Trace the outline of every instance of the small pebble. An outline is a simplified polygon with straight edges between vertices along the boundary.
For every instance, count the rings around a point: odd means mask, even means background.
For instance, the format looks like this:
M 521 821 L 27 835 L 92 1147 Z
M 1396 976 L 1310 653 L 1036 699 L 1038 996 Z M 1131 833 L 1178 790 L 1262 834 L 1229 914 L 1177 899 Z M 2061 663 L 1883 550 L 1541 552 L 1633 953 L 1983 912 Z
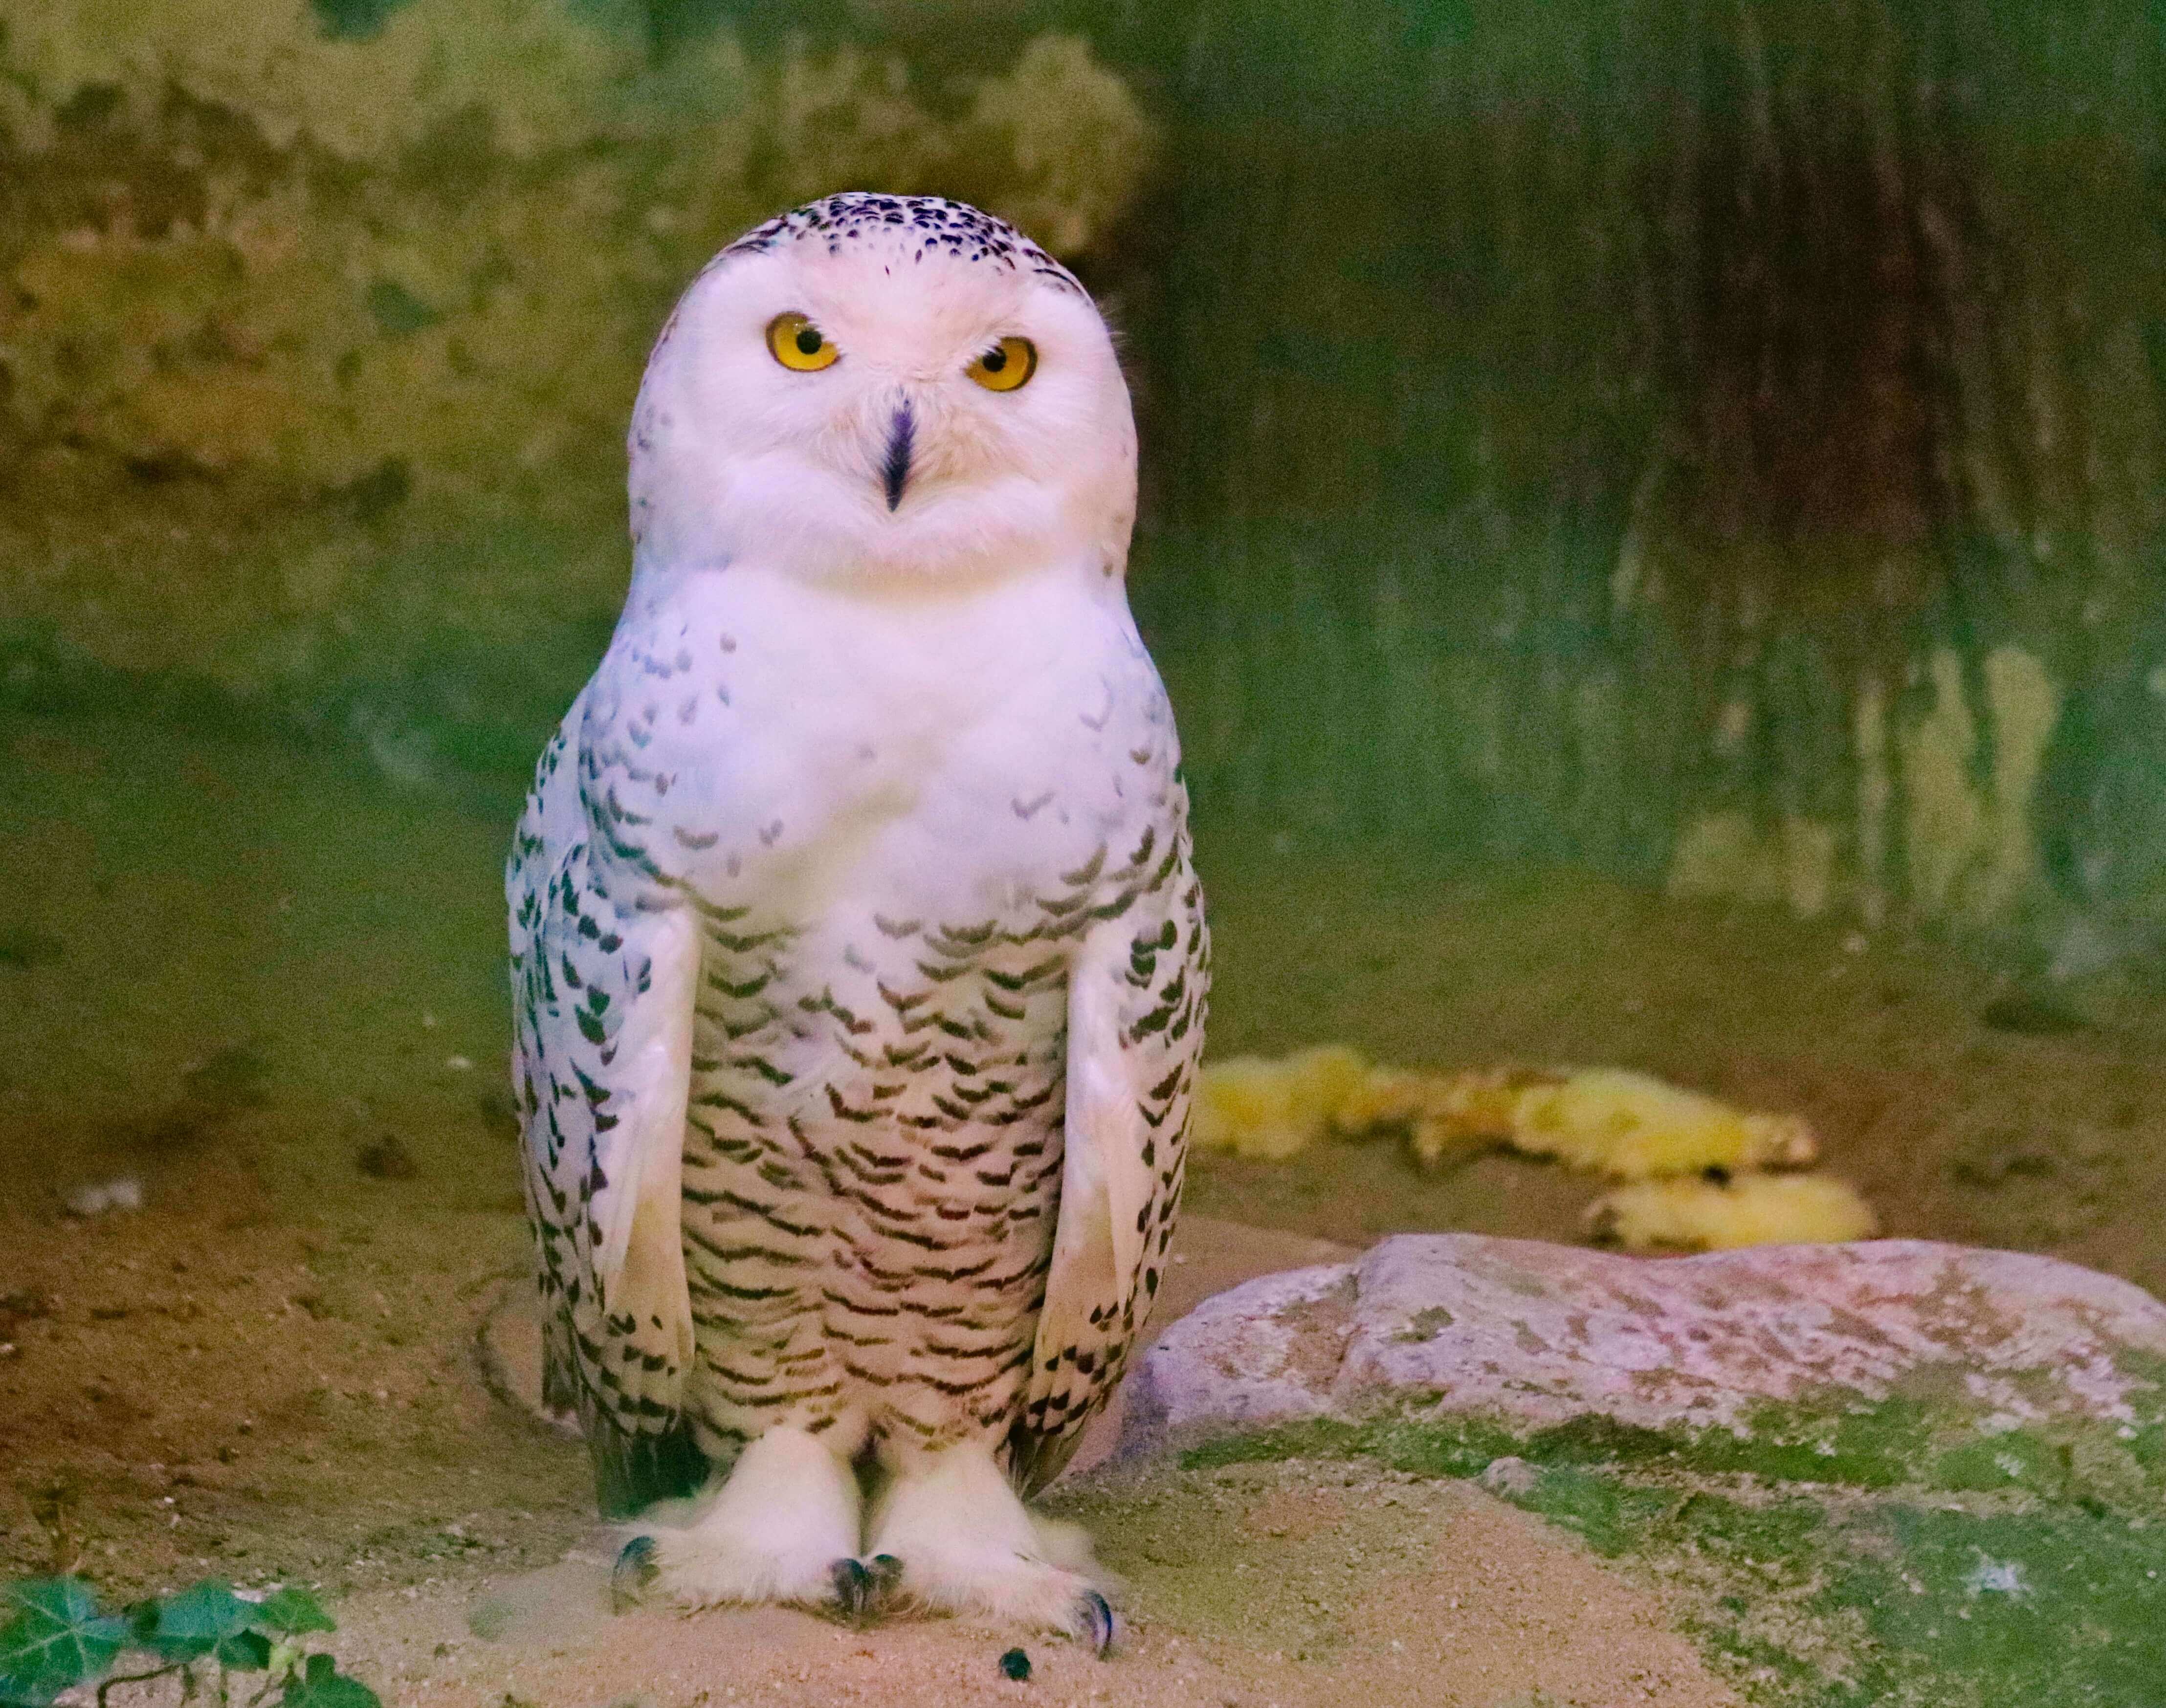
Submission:
M 1000 1658 L 998 1664 L 1003 1677 L 1012 1681 L 1025 1682 L 1031 1678 L 1032 1664 L 1027 1652 L 1020 1647 L 1006 1651 Z
M 1994 1562 L 1982 1556 L 1968 1578 L 1968 1588 L 1973 1595 L 1995 1594 L 2021 1596 L 2026 1588 L 2021 1567 L 2019 1562 Z
M 68 1193 L 65 1205 L 70 1214 L 84 1218 L 94 1217 L 109 1210 L 140 1210 L 144 1203 L 144 1193 L 140 1180 L 133 1176 L 122 1176 L 107 1181 L 82 1184 Z
M 1492 1462 L 1476 1480 L 1487 1492 L 1506 1500 L 1531 1494 L 1541 1481 L 1540 1469 L 1519 1456 L 1504 1456 Z

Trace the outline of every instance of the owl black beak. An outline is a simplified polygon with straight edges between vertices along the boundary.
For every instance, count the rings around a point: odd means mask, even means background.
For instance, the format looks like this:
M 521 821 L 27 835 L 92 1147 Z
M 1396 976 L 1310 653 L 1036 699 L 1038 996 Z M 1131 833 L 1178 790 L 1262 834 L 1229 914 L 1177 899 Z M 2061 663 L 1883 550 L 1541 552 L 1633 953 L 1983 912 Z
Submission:
M 915 431 L 914 418 L 909 403 L 904 403 L 896 410 L 892 419 L 881 472 L 887 506 L 890 512 L 898 509 L 910 474 Z

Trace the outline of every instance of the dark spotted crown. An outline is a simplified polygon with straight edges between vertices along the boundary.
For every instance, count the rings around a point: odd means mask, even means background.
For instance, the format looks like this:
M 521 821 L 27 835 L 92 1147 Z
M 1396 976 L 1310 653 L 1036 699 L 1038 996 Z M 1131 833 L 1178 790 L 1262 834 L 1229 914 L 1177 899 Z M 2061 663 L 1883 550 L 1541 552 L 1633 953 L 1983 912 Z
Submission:
M 1030 271 L 1082 294 L 1082 287 L 1072 273 L 1010 224 L 967 204 L 936 196 L 896 196 L 861 192 L 837 192 L 774 217 L 742 235 L 716 258 L 770 250 L 785 244 L 823 242 L 831 256 L 860 240 L 881 239 L 956 260 Z

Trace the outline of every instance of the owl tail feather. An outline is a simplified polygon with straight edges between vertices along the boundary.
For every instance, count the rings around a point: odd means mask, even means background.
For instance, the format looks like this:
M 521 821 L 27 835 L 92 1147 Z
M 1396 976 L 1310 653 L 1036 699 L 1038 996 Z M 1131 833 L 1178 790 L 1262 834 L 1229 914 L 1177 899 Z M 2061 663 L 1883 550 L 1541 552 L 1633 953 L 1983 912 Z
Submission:
M 696 1493 L 708 1479 L 709 1462 L 693 1442 L 688 1424 L 680 1417 L 660 1432 L 629 1432 L 606 1418 L 595 1415 L 586 1423 L 586 1435 L 595 1477 L 598 1505 L 601 1516 L 609 1519 L 632 1517 L 661 1500 L 686 1498 Z
M 627 1430 L 582 1377 L 569 1325 L 559 1315 L 548 1323 L 544 1333 L 543 1389 L 545 1405 L 554 1413 L 575 1411 L 589 1449 L 600 1516 L 609 1519 L 631 1517 L 662 1500 L 689 1497 L 703 1487 L 711 1467 L 693 1441 L 687 1420 L 680 1413 L 647 1419 L 651 1427 Z

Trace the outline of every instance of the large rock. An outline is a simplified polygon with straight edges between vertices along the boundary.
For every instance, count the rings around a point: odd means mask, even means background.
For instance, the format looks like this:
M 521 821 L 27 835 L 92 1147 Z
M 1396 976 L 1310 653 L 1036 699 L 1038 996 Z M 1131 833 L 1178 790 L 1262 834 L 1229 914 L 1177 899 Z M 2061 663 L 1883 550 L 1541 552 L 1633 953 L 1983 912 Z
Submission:
M 1842 1412 L 1899 1394 L 1918 1396 L 1989 1431 L 2030 1424 L 2128 1423 L 2158 1415 L 2158 1390 L 2141 1367 L 2166 1356 L 2166 1307 L 2133 1284 L 2050 1258 L 1917 1241 L 1753 1248 L 1678 1260 L 1649 1260 L 1524 1241 L 1447 1235 L 1392 1237 L 1355 1260 L 1269 1276 L 1219 1294 L 1168 1329 L 1144 1357 L 1129 1386 L 1118 1458 L 1316 1417 L 1355 1421 L 1391 1410 L 1480 1416 L 1513 1428 L 1536 1428 L 1595 1414 L 1648 1428 L 1746 1427 L 1769 1402 Z

